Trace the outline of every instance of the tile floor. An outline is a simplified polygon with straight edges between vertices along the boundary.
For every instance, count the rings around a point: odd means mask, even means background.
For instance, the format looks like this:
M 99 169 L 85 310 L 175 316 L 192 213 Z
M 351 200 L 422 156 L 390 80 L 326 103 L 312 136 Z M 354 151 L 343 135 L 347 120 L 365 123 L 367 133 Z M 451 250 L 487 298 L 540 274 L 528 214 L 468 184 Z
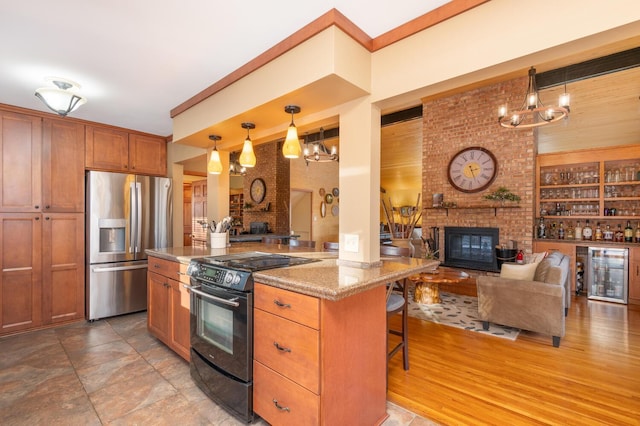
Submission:
M 0 339 L 0 424 L 5 425 L 187 425 L 244 425 L 206 397 L 191 380 L 187 363 L 146 331 L 146 312 L 111 318 L 90 323 L 84 322 L 78 324 L 7 337 Z M 435 424 L 389 402 L 388 409 L 389 417 L 383 426 L 431 426 Z M 264 425 L 265 421 L 259 420 L 256 425 Z

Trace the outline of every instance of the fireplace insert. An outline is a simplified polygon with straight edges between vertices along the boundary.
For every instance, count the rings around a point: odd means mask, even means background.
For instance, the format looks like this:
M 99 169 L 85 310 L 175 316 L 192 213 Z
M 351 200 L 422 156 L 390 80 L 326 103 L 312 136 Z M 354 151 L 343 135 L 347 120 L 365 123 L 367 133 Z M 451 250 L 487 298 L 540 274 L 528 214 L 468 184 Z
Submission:
M 444 266 L 456 267 L 495 272 L 499 272 L 494 248 L 499 244 L 499 228 L 477 227 L 445 227 L 445 238 L 444 249 L 445 259 L 443 263 Z

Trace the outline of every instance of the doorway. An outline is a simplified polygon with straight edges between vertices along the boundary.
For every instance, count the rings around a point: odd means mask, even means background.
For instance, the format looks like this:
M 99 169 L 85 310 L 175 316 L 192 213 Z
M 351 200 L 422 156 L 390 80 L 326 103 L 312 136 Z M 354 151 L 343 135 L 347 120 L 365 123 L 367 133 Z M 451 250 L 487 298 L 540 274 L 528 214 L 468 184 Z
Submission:
M 312 192 L 309 190 L 304 190 L 292 189 L 290 192 L 290 224 L 289 228 L 294 235 L 299 235 L 299 239 L 304 240 L 312 240 Z

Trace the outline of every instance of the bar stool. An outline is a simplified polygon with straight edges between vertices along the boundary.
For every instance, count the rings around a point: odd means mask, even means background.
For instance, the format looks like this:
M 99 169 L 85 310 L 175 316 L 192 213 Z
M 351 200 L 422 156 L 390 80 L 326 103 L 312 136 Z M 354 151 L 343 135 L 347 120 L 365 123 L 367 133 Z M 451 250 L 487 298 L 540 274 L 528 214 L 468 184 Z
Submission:
M 316 242 L 311 240 L 305 240 L 293 239 L 293 238 L 289 240 L 289 245 L 293 247 L 304 247 L 315 248 L 316 244 Z
M 323 251 L 338 251 L 339 249 L 339 243 L 337 242 L 324 242 L 323 245 Z
M 265 244 L 282 244 L 283 242 L 281 238 L 273 237 L 262 237 L 262 243 Z
M 409 370 L 408 345 L 408 284 L 406 278 L 401 281 L 396 281 L 388 285 L 386 302 L 387 318 L 387 325 L 388 333 L 402 337 L 401 341 L 392 348 L 388 353 L 387 357 L 388 361 L 401 349 L 403 353 L 403 366 L 404 370 Z M 389 325 L 389 319 L 398 313 L 402 313 L 401 325 L 400 329 L 391 329 Z M 388 343 L 388 335 L 387 340 Z

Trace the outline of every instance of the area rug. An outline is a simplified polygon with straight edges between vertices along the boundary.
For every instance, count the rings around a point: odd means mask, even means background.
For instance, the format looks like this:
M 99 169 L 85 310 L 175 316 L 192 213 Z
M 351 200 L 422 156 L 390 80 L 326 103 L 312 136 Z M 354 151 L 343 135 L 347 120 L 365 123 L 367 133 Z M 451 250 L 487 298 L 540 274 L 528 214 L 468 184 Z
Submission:
M 478 305 L 477 298 L 472 296 L 460 295 L 452 293 L 440 292 L 441 303 L 437 304 L 421 304 L 414 302 L 412 288 L 409 292 L 409 303 L 408 310 L 409 316 L 436 323 L 472 331 L 486 334 L 497 337 L 515 340 L 521 330 L 510 327 L 490 323 L 489 331 L 482 328 L 482 321 L 478 319 Z

